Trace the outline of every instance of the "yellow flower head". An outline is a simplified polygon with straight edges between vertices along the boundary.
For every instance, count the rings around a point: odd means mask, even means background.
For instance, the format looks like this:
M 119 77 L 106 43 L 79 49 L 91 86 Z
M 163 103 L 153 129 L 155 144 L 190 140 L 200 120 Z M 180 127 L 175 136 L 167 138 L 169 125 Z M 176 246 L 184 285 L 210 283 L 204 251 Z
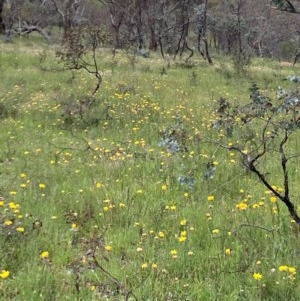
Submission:
M 24 227 L 18 227 L 15 229 L 19 232 L 23 233 L 24 231 Z
M 16 209 L 20 208 L 20 204 L 12 202 L 9 202 L 9 208 L 12 209 Z
M 247 209 L 248 207 L 248 206 L 245 202 L 241 202 L 235 206 L 237 207 L 237 208 L 242 211 Z
M 178 239 L 179 242 L 185 242 L 187 238 L 186 236 L 180 236 Z
M 226 248 L 225 251 L 226 256 L 227 255 L 231 255 L 232 251 L 230 248 Z
M 288 271 L 289 267 L 286 265 L 280 265 L 282 266 L 278 266 L 280 267 L 278 268 L 280 272 L 283 272 Z
M 210 201 L 214 201 L 215 198 L 214 195 L 211 195 L 207 197 L 207 200 Z
M 40 258 L 43 259 L 47 259 L 49 256 L 49 252 L 48 251 L 44 251 L 40 254 Z
M 13 224 L 14 223 L 10 220 L 7 220 L 3 223 L 7 226 L 9 226 Z
M 187 220 L 185 219 L 183 219 L 180 221 L 180 225 L 183 226 L 187 225 Z
M 1 279 L 5 279 L 9 277 L 10 273 L 9 271 L 5 270 L 1 270 L 0 273 L 0 277 Z
M 103 185 L 99 182 L 96 183 L 96 188 L 101 188 L 102 186 Z
M 288 269 L 289 273 L 294 274 L 296 273 L 296 268 L 294 267 L 289 267 Z
M 106 251 L 111 251 L 112 249 L 112 247 L 110 245 L 106 245 L 105 248 Z
M 217 234 L 221 231 L 218 229 L 213 229 L 212 232 L 213 234 Z
M 259 273 L 255 272 L 254 274 L 253 272 L 253 278 L 258 281 L 260 281 L 263 277 L 263 275 Z
M 165 237 L 165 233 L 161 231 L 158 233 L 159 238 L 164 238 Z
M 185 230 L 180 232 L 180 237 L 186 237 L 187 235 L 187 231 Z
M 170 253 L 173 257 L 176 256 L 177 256 L 177 250 L 174 249 L 170 251 Z

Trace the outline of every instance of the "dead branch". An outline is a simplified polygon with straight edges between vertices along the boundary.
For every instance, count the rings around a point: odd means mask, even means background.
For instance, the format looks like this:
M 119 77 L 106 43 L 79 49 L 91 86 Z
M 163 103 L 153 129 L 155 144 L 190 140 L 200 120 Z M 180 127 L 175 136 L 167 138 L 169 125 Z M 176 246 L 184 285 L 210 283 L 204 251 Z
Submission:
M 244 227 L 247 227 L 259 229 L 269 232 L 273 233 L 275 229 L 269 229 L 265 227 L 257 225 L 247 224 L 243 223 L 238 226 L 239 227 L 231 231 L 232 234 L 235 234 Z
M 284 147 L 288 141 L 289 137 L 291 133 L 289 130 L 284 130 L 284 135 L 282 139 L 279 144 L 278 150 L 280 154 L 281 158 L 281 166 L 283 174 L 283 180 L 284 190 L 282 194 L 272 186 L 263 173 L 257 168 L 256 164 L 259 160 L 261 158 L 266 155 L 269 149 L 267 143 L 269 139 L 266 134 L 267 131 L 271 123 L 272 115 L 267 119 L 262 132 L 261 141 L 262 145 L 256 148 L 257 152 L 254 156 L 244 151 L 241 146 L 229 146 L 223 145 L 217 142 L 216 143 L 218 146 L 229 150 L 238 152 L 242 156 L 244 166 L 249 170 L 254 173 L 263 184 L 270 191 L 281 201 L 285 204 L 289 211 L 290 215 L 297 224 L 300 224 L 300 218 L 297 213 L 294 204 L 290 200 L 290 196 L 289 181 L 287 164 L 289 159 L 295 157 L 296 155 L 291 156 L 287 157 L 285 152 Z
M 96 257 L 96 255 L 94 251 L 92 253 L 92 257 L 95 264 L 104 274 L 113 283 L 117 286 L 120 293 L 124 296 L 125 296 L 125 300 L 128 300 L 131 295 L 135 300 L 139 300 L 137 298 L 131 290 L 130 290 L 121 282 L 105 269 L 103 267 L 99 262 Z

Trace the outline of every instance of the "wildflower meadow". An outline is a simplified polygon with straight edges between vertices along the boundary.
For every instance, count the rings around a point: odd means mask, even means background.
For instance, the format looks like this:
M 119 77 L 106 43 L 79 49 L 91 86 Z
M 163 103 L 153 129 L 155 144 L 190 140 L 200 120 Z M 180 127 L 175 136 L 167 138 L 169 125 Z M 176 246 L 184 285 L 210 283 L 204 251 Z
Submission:
M 76 108 L 94 87 L 93 75 L 81 70 L 59 70 L 60 64 L 52 47 L 42 43 L 37 45 L 27 39 L 0 45 L 0 116 L 1 120 L 0 177 L 0 300 L 142 300 L 146 301 L 247 300 L 299 300 L 300 290 L 298 271 L 300 267 L 298 258 L 300 246 L 299 227 L 277 195 L 286 188 L 282 178 L 281 162 L 273 152 L 257 165 L 272 186 L 272 191 L 264 186 L 258 177 L 246 168 L 240 153 L 247 154 L 247 150 L 236 151 L 232 146 L 246 140 L 250 149 L 263 130 L 258 123 L 240 122 L 240 112 L 232 113 L 238 128 L 232 135 L 230 128 L 219 127 L 217 110 L 220 106 L 220 98 L 232 101 L 231 108 L 249 102 L 249 88 L 255 83 L 263 94 L 275 100 L 278 86 L 296 91 L 298 84 L 284 79 L 291 74 L 300 74 L 298 67 L 281 68 L 275 61 L 255 59 L 243 75 L 236 74 L 230 58 L 216 58 L 212 67 L 199 56 L 193 57 L 193 66 L 187 66 L 178 60 L 168 65 L 158 54 L 151 54 L 149 58 L 135 57 L 134 67 L 125 52 L 113 56 L 108 50 L 98 51 L 97 56 L 103 79 L 92 108 L 83 115 Z M 299 204 L 299 157 L 295 155 L 288 164 L 290 198 L 298 211 Z M 289 139 L 288 154 L 297 154 L 300 141 L 296 133 Z M 245 136 L 244 123 L 252 136 Z

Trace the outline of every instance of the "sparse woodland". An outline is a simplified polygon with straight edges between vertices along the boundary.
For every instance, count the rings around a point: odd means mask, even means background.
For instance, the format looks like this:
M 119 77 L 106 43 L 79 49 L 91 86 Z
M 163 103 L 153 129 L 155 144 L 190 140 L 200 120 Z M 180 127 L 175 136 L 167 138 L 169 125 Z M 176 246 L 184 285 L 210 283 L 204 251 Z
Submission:
M 201 0 L 159 1 L 131 0 L 0 0 L 0 232 L 0 300 L 143 300 L 147 301 L 248 300 L 298 300 L 300 295 L 299 276 L 300 219 L 299 186 L 300 73 L 299 50 L 300 1 Z

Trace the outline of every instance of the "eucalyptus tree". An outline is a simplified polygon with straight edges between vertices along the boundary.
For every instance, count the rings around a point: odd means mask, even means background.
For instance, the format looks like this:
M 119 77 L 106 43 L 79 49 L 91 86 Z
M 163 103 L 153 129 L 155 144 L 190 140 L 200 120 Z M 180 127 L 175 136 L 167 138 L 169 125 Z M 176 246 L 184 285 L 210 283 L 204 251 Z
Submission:
M 209 48 L 206 36 L 207 32 L 207 18 L 208 0 L 205 0 L 204 3 L 199 5 L 194 8 L 195 18 L 195 24 L 197 35 L 197 48 L 200 53 L 205 60 L 207 59 L 208 63 L 211 64 L 213 63 L 209 52 Z
M 33 32 L 37 32 L 41 35 L 48 41 L 50 40 L 50 36 L 47 27 L 53 20 L 53 11 L 46 5 L 45 1 L 39 0 L 0 0 L 0 26 L 2 30 L 2 33 L 5 33 L 6 39 L 7 41 L 12 39 L 15 36 L 22 36 L 30 34 Z
M 300 1 L 298 0 L 291 0 L 293 1 L 285 0 L 272 0 L 271 3 L 273 8 L 289 13 L 300 14 Z
M 216 140 L 209 138 L 208 142 L 212 143 L 231 152 L 236 152 L 240 158 L 240 167 L 248 174 L 253 174 L 259 181 L 263 187 L 267 188 L 275 202 L 278 201 L 285 205 L 292 219 L 298 224 L 300 224 L 300 217 L 297 211 L 297 207 L 293 199 L 297 193 L 296 179 L 298 162 L 300 155 L 297 146 L 297 140 L 295 136 L 298 134 L 300 127 L 300 117 L 298 109 L 300 102 L 300 96 L 298 92 L 293 92 L 287 91 L 281 88 L 277 92 L 277 99 L 273 99 L 263 93 L 257 85 L 253 84 L 250 88 L 250 102 L 245 105 L 236 105 L 236 101 L 232 102 L 224 98 L 220 98 L 217 109 L 214 111 L 215 119 L 212 124 L 212 128 L 217 130 L 218 137 Z
M 3 16 L 2 16 L 4 4 L 5 0 L 0 0 L 0 33 L 3 33 L 5 30 L 5 25 L 3 20 Z
M 271 7 L 276 10 L 287 13 L 290 15 L 299 15 L 300 13 L 300 1 L 298 0 L 293 0 L 291 1 L 287 0 L 272 0 L 271 3 Z M 293 38 L 298 40 L 298 44 L 295 51 L 294 56 L 294 66 L 300 56 L 300 35 L 299 24 L 297 21 L 298 25 L 298 29 L 297 27 L 295 34 L 294 32 Z M 289 18 L 289 23 L 293 22 L 293 18 Z

